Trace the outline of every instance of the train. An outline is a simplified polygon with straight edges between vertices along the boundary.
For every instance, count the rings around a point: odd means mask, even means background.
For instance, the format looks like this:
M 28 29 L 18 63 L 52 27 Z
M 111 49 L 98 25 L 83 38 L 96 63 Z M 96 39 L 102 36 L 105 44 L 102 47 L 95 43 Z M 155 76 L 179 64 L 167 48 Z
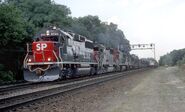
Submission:
M 73 78 L 78 76 L 91 75 L 101 74 L 109 72 L 119 72 L 130 69 L 134 69 L 149 66 L 142 61 L 138 59 L 133 61 L 134 56 L 130 56 L 133 58 L 125 57 L 123 56 L 123 52 L 118 48 L 108 48 L 102 44 L 96 43 L 88 39 L 84 36 L 72 32 L 68 32 L 54 26 L 44 29 L 37 34 L 37 38 L 34 38 L 32 42 L 27 44 L 27 52 L 23 64 L 24 68 L 23 72 L 24 76 L 24 80 L 31 82 L 41 82 L 52 81 L 69 78 Z

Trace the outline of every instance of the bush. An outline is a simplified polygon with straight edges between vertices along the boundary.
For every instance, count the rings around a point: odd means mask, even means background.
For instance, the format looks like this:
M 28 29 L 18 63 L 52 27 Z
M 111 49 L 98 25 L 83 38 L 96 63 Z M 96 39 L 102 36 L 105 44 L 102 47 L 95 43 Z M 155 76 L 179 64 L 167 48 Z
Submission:
M 185 64 L 185 55 L 182 60 L 177 61 L 177 65 L 179 65 L 180 66 Z
M 4 67 L 1 63 L 0 65 L 0 83 L 9 82 L 11 82 L 15 81 L 14 74 L 10 71 L 5 71 Z

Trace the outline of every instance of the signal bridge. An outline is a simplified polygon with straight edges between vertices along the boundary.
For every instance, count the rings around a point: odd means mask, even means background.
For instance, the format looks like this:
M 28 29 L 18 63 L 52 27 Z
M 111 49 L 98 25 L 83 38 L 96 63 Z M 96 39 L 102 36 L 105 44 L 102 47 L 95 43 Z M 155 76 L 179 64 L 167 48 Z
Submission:
M 153 43 L 149 44 L 132 44 L 131 46 L 131 50 L 152 50 L 154 55 L 154 59 L 156 59 L 155 48 L 155 44 Z

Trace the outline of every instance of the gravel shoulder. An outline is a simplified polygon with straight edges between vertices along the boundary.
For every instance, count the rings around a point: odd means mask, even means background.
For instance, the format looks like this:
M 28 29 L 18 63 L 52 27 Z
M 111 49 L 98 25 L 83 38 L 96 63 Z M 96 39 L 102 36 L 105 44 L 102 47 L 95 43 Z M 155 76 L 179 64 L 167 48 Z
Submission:
M 110 112 L 184 112 L 185 108 L 185 83 L 181 80 L 180 76 L 184 75 L 182 71 L 179 68 L 175 67 L 170 67 L 166 68 L 160 68 L 148 74 L 150 76 L 146 78 L 142 81 L 142 82 L 128 92 L 127 96 L 123 100 L 124 103 L 120 104 L 117 108 L 113 108 Z
M 49 98 L 38 101 L 32 104 L 26 105 L 24 107 L 20 107 L 16 109 L 13 109 L 13 111 L 26 112 L 30 111 L 35 112 L 37 111 L 42 112 L 184 112 L 185 108 L 185 83 L 181 79 L 182 75 L 178 75 L 182 72 L 176 67 L 170 67 L 168 68 L 160 68 L 138 73 L 133 73 L 128 76 L 103 83 L 74 91 Z

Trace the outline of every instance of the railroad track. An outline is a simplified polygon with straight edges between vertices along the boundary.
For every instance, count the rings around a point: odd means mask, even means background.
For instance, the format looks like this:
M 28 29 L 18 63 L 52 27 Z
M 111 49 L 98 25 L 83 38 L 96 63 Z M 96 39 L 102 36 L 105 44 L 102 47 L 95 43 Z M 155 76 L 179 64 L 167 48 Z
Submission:
M 32 83 L 26 82 L 23 83 L 15 84 L 6 85 L 0 86 L 0 93 L 6 91 L 10 90 L 21 87 L 22 86 L 30 85 Z
M 86 76 L 78 77 L 74 79 L 58 80 L 60 81 L 50 82 L 34 83 L 24 83 L 12 85 L 2 86 L 0 88 L 0 100 L 4 98 L 6 98 L 12 96 L 16 96 L 20 94 L 22 94 L 25 92 L 23 91 L 28 91 L 28 90 L 32 91 L 34 89 L 45 87 L 46 87 L 58 84 L 63 84 L 75 81 L 86 79 L 94 77 L 98 77 L 98 75 L 94 75 L 96 76 Z
M 26 94 L 39 91 L 40 90 L 44 90 L 49 88 L 47 87 L 51 87 L 54 86 L 55 88 L 55 85 L 64 84 L 76 81 L 88 79 L 98 77 L 100 77 L 100 75 L 95 75 L 91 76 L 85 76 L 77 77 L 73 79 L 59 80 L 54 82 L 50 82 L 34 83 L 24 83 L 12 85 L 8 85 L 6 86 L 0 87 L 0 100 L 11 97 L 16 96 L 23 95 L 21 94 Z M 106 73 L 108 74 L 101 74 L 101 76 L 107 75 L 111 73 Z
M 147 70 L 145 69 L 137 69 L 139 70 L 126 71 L 128 72 L 115 73 L 107 75 L 100 75 L 97 77 L 90 78 L 82 80 L 75 81 L 67 83 L 55 85 L 52 87 L 45 89 L 33 92 L 20 95 L 10 97 L 6 98 L 0 99 L 0 111 L 3 111 L 11 109 L 15 107 L 20 106 L 24 104 L 30 103 L 40 99 L 47 98 L 51 96 L 57 95 L 62 93 L 72 91 L 81 88 L 96 84 L 111 80 L 119 78 L 125 76 L 127 76 L 127 74 L 133 72 L 131 73 Z

